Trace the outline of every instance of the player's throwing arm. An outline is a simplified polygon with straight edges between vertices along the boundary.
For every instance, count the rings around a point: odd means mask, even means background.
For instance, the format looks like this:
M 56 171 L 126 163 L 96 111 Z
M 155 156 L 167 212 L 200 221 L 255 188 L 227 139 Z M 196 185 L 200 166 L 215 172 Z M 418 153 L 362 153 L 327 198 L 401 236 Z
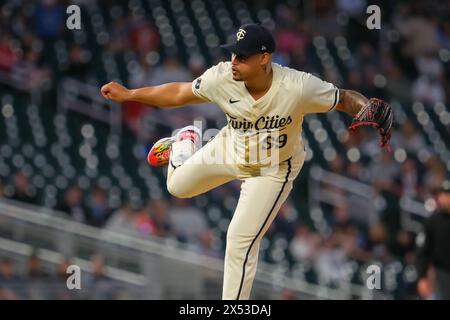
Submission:
M 192 104 L 204 103 L 206 101 L 193 94 L 191 87 L 191 82 L 178 82 L 168 83 L 157 86 L 140 88 L 138 89 L 129 89 L 116 82 L 111 82 L 101 87 L 101 93 L 104 98 L 121 103 L 128 101 L 133 101 L 164 108 L 177 107 Z

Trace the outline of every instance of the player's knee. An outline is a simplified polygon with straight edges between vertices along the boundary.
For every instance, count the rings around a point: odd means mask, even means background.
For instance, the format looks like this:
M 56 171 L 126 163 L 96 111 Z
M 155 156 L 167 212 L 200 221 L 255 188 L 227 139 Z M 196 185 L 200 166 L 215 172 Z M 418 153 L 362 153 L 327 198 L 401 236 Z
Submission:
M 167 183 L 167 189 L 170 194 L 175 197 L 180 198 L 192 198 L 194 195 L 186 190 L 179 184 L 173 183 L 170 179 Z
M 254 234 L 246 234 L 241 231 L 235 224 L 230 224 L 229 228 L 227 232 L 226 239 L 227 255 L 238 255 L 240 259 L 240 252 L 246 252 L 253 243 L 253 248 L 259 247 L 260 237 L 256 238 Z
M 229 229 L 226 236 L 227 246 L 228 249 L 232 249 L 231 252 L 235 252 L 235 250 L 239 249 L 243 249 L 247 248 L 251 241 L 252 240 L 248 238 L 250 237 L 243 236 L 238 232 L 234 232 L 233 230 Z

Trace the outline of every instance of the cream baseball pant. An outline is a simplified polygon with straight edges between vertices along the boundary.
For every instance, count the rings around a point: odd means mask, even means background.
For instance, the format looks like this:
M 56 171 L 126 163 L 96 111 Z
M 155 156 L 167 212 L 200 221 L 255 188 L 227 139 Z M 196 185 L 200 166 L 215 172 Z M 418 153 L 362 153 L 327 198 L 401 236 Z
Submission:
M 230 138 L 223 137 L 224 129 L 222 129 L 216 137 L 191 155 L 187 154 L 187 159 L 181 164 L 174 164 L 178 154 L 186 150 L 186 143 L 194 144 L 189 140 L 172 143 L 171 159 L 167 174 L 167 189 L 173 196 L 181 198 L 192 198 L 230 181 L 238 179 L 242 181 L 240 195 L 233 217 L 229 225 L 227 233 L 222 300 L 245 300 L 249 299 L 257 267 L 260 244 L 261 240 L 279 211 L 292 189 L 293 182 L 299 173 L 304 162 L 305 154 L 304 148 L 299 148 L 295 155 L 277 165 L 262 169 L 238 164 L 231 161 L 218 161 L 215 163 L 209 159 L 218 159 L 217 154 L 221 150 L 229 150 L 223 142 Z

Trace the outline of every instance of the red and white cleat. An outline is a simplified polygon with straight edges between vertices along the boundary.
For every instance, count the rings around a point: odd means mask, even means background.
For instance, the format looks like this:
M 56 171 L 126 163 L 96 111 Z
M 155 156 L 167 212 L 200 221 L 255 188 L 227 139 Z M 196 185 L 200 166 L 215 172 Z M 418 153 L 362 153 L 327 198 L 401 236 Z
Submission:
M 155 143 L 149 152 L 147 156 L 147 162 L 152 166 L 157 167 L 165 165 L 169 162 L 170 156 L 170 149 L 172 142 L 173 144 L 173 140 L 171 137 L 167 137 L 159 140 Z
M 183 128 L 179 130 L 179 131 L 175 136 L 163 138 L 157 141 L 153 146 L 149 152 L 147 156 L 147 162 L 152 166 L 157 167 L 165 165 L 169 163 L 170 159 L 171 147 L 174 142 L 179 142 L 188 139 L 192 141 L 197 149 L 200 144 L 200 133 L 199 129 L 194 126 L 190 125 Z

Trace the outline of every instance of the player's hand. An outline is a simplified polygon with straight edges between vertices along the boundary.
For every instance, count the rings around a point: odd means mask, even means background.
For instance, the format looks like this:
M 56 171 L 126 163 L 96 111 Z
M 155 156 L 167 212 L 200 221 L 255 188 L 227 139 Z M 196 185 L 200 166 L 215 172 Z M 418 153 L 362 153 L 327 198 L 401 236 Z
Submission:
M 126 101 L 130 99 L 132 90 L 130 90 L 118 83 L 113 81 L 101 87 L 101 94 L 102 94 L 104 98 L 118 102 L 122 102 Z

